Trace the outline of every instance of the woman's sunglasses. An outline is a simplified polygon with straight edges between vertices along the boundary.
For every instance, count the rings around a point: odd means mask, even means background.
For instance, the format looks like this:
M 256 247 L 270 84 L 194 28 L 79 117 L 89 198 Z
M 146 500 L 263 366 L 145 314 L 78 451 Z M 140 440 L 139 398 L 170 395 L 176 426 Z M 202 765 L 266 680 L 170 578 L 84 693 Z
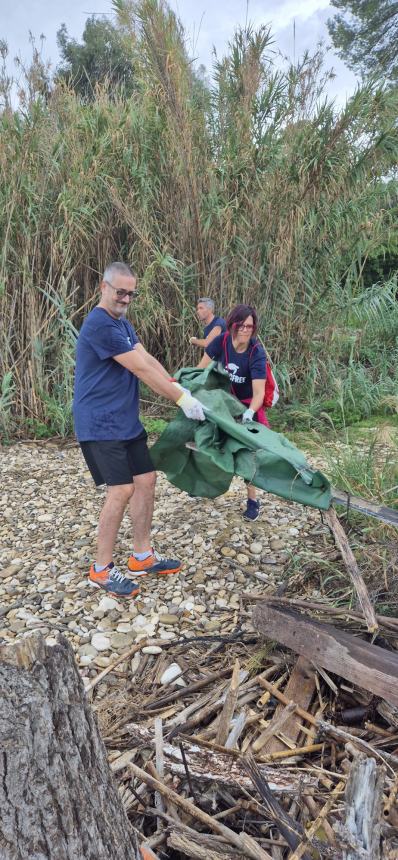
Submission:
M 240 331 L 249 330 L 253 330 L 254 326 L 253 324 L 247 324 L 235 323 L 234 326 L 234 328 Z

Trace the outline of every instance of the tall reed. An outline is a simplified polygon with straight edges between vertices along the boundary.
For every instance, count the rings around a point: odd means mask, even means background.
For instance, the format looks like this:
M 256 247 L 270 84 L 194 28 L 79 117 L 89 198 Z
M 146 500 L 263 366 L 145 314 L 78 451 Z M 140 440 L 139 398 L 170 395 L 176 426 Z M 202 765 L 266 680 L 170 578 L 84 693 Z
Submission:
M 275 364 L 286 397 L 320 398 L 332 390 L 336 377 L 344 379 L 362 367 L 365 381 L 384 382 L 383 397 L 392 398 L 396 384 L 398 315 L 393 284 L 379 284 L 365 292 L 362 269 L 368 257 L 389 246 L 396 226 L 396 184 L 388 179 L 397 160 L 397 94 L 374 84 L 364 85 L 340 111 L 324 97 L 325 78 L 319 53 L 283 70 L 275 68 L 268 29 L 237 29 L 225 57 L 216 61 L 211 86 L 196 72 L 185 48 L 182 26 L 161 0 L 142 0 L 134 5 L 114 0 L 136 73 L 137 85 L 130 99 L 104 85 L 97 88 L 94 102 L 83 105 L 73 91 L 59 84 L 49 94 L 30 88 L 23 110 L 15 111 L 7 104 L 0 118 L 0 309 L 3 323 L 0 336 L 0 378 L 13 393 L 8 409 L 16 425 L 24 427 L 47 422 L 55 432 L 70 433 L 74 335 L 95 299 L 100 274 L 109 260 L 124 259 L 139 272 L 141 297 L 134 321 L 145 346 L 172 369 L 198 360 L 188 340 L 197 330 L 193 307 L 199 294 L 213 295 L 220 313 L 242 299 L 258 305 L 262 334 Z

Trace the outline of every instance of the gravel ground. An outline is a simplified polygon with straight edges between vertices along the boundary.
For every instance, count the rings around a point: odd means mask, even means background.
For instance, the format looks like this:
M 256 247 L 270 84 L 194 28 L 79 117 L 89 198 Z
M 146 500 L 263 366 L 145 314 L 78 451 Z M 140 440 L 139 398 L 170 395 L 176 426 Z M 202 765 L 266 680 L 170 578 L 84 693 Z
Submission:
M 40 630 L 51 645 L 56 631 L 61 630 L 72 644 L 83 677 L 89 679 L 141 638 L 153 636 L 166 642 L 184 636 L 219 632 L 237 621 L 241 591 L 263 591 L 281 581 L 286 560 L 303 547 L 314 548 L 319 540 L 320 512 L 260 493 L 262 508 L 260 517 L 253 525 L 243 521 L 245 490 L 242 480 L 234 480 L 229 492 L 216 500 L 194 499 L 171 486 L 161 474 L 158 479 L 153 526 L 154 545 L 162 554 L 181 559 L 185 567 L 179 574 L 159 578 L 149 576 L 140 579 L 141 592 L 135 601 L 119 601 L 88 585 L 87 574 L 94 552 L 97 521 L 104 493 L 95 489 L 78 448 L 73 446 L 62 448 L 50 442 L 45 444 L 21 443 L 0 449 L 0 468 L 2 491 L 0 501 L 0 640 L 11 641 L 26 636 L 31 630 Z M 127 558 L 131 551 L 130 525 L 127 515 L 123 520 L 114 561 L 127 574 Z

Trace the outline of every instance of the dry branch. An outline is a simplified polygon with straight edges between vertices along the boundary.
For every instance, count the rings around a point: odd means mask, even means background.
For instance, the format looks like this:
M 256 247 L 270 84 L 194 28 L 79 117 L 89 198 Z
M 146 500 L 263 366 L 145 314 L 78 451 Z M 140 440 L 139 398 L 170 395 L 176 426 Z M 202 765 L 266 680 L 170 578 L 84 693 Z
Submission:
M 238 834 L 215 819 L 197 807 L 184 797 L 178 795 L 175 791 L 141 769 L 131 762 L 128 766 L 133 775 L 146 784 L 151 790 L 160 792 L 166 799 L 170 801 L 219 835 L 223 837 L 242 852 L 243 856 L 251 858 L 254 860 L 271 860 L 270 855 L 266 852 L 252 839 L 244 834 Z
M 357 594 L 368 628 L 369 632 L 375 632 L 379 629 L 374 609 L 371 603 L 368 592 L 354 555 L 349 544 L 345 531 L 334 509 L 330 508 L 324 515 L 326 521 L 333 534 L 336 544 L 339 549 Z

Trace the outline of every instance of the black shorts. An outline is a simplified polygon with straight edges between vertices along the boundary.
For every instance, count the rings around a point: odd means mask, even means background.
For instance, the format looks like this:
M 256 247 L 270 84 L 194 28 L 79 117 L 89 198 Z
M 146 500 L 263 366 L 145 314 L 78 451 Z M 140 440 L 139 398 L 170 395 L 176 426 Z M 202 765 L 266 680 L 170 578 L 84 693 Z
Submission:
M 112 486 L 132 483 L 135 476 L 155 471 L 150 457 L 147 445 L 147 435 L 145 431 L 134 439 L 126 440 L 100 441 L 89 441 L 79 442 L 86 463 L 96 485 L 99 486 L 104 484 Z

